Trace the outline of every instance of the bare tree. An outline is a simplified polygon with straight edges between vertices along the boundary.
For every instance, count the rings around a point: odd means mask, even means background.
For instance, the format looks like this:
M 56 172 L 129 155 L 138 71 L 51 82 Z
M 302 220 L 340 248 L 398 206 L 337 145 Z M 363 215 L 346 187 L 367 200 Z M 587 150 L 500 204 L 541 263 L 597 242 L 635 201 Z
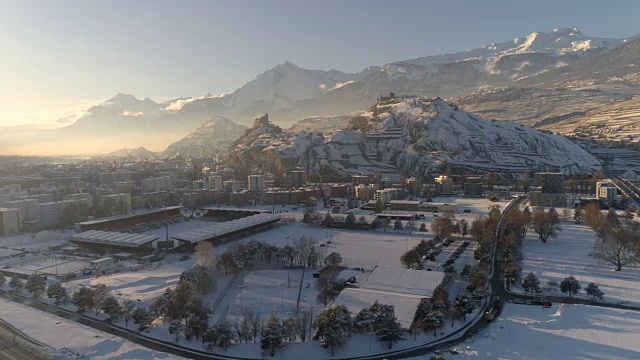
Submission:
M 569 221 L 571 218 L 571 210 L 568 208 L 564 208 L 562 211 L 562 216 L 564 221 Z
M 534 230 L 538 235 L 540 240 L 545 243 L 546 243 L 549 238 L 553 238 L 557 237 L 558 224 L 557 217 L 557 213 L 556 213 L 550 209 L 548 212 L 544 212 L 544 208 L 536 207 L 533 211 L 532 222 L 532 226 Z
M 638 260 L 635 252 L 638 235 L 624 228 L 610 228 L 605 231 L 598 232 L 600 239 L 597 241 L 593 251 L 592 256 L 598 259 L 616 266 L 616 271 L 621 271 L 623 266 L 637 262 Z

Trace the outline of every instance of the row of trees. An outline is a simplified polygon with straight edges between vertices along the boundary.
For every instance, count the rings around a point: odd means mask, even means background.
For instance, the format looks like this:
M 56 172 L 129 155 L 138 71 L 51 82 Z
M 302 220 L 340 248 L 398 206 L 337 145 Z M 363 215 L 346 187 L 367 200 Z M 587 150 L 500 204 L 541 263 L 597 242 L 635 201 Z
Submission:
M 218 271 L 225 275 L 237 273 L 243 269 L 252 268 L 257 265 L 300 266 L 307 266 L 315 268 L 325 259 L 326 253 L 326 248 L 320 246 L 315 238 L 306 236 L 302 236 L 292 241 L 292 245 L 287 245 L 283 247 L 279 247 L 259 241 L 253 240 L 246 244 L 240 244 L 229 248 L 221 255 L 219 260 L 216 265 Z
M 559 289 L 562 293 L 566 293 L 571 297 L 579 293 L 582 288 L 577 279 L 572 276 L 564 278 L 559 284 L 551 280 L 547 282 L 547 286 L 550 290 Z M 540 285 L 540 282 L 533 272 L 530 272 L 522 281 L 522 287 L 525 292 L 536 293 L 541 293 L 542 289 Z M 604 292 L 602 292 L 597 284 L 590 282 L 584 289 L 586 294 L 594 299 L 598 299 L 602 300 L 604 296 Z

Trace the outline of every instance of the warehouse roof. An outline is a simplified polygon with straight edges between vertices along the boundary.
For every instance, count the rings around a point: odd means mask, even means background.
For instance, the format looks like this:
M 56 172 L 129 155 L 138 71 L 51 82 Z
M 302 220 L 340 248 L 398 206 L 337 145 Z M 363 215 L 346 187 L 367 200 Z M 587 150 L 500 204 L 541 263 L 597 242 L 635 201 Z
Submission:
M 117 232 L 112 232 L 92 230 L 73 235 L 70 241 L 76 243 L 89 243 L 130 247 L 139 247 L 159 239 L 158 236 L 139 234 L 133 234 Z
M 276 214 L 270 214 L 262 213 L 226 222 L 213 224 L 194 230 L 187 231 L 183 233 L 174 235 L 171 237 L 174 239 L 194 243 L 224 235 L 255 226 L 277 221 L 280 220 L 281 216 Z

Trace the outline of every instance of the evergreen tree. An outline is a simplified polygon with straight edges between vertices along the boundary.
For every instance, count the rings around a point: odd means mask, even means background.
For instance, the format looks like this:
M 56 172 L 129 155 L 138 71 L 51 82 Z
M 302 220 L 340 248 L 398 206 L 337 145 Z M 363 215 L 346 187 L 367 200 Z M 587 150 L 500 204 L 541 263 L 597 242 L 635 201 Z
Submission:
M 122 312 L 122 316 L 125 321 L 125 326 L 128 326 L 128 322 L 132 317 L 133 313 L 136 309 L 135 304 L 133 300 L 127 299 L 123 301 L 122 302 L 121 306 Z
M 380 341 L 388 342 L 388 348 L 391 349 L 393 343 L 404 340 L 403 334 L 404 332 L 401 327 L 400 323 L 396 321 L 395 314 L 393 317 L 387 318 L 379 327 L 376 333 Z
M 172 301 L 173 296 L 174 292 L 171 288 L 166 288 L 165 292 L 159 297 L 155 301 L 151 306 L 149 310 L 153 317 L 157 318 L 162 317 L 167 317 L 169 312 L 169 308 Z
M 351 211 L 349 211 L 345 219 L 345 227 L 350 229 L 355 228 L 356 220 L 355 214 Z
M 394 223 L 394 225 L 393 229 L 398 232 L 403 230 L 403 224 L 401 220 L 400 219 L 396 219 Z
M 261 339 L 261 349 L 270 351 L 270 356 L 274 357 L 276 349 L 283 347 L 283 327 L 280 321 L 273 313 L 268 320 L 264 328 Z
M 135 322 L 133 323 L 138 325 L 138 330 L 141 331 L 143 330 L 150 325 L 152 321 L 152 317 L 147 308 L 143 307 L 139 307 L 134 310 L 133 309 L 132 316 L 131 316 L 134 321 Z
M 606 217 L 607 224 L 614 228 L 620 226 L 620 220 L 614 208 L 613 207 L 608 210 Z
M 9 285 L 13 292 L 18 292 L 22 290 L 23 286 L 23 282 L 15 275 L 13 276 L 12 276 L 10 280 Z
M 109 288 L 103 284 L 97 284 L 93 289 L 93 303 L 94 301 L 93 307 L 95 311 L 96 315 L 102 310 L 102 306 L 103 302 L 107 300 L 111 296 Z
M 117 299 L 113 296 L 109 296 L 102 302 L 101 306 L 101 310 L 106 314 L 110 316 L 111 320 L 115 320 L 121 316 L 122 310 L 120 305 Z
M 330 212 L 328 210 L 325 215 L 321 224 L 324 227 L 330 227 L 333 222 L 333 219 Z
M 426 223 L 422 222 L 424 223 L 421 223 L 419 230 L 421 232 L 427 232 Z
M 428 313 L 421 321 L 422 327 L 426 332 L 433 330 L 434 332 L 434 336 L 437 336 L 437 331 L 443 324 L 443 320 L 444 316 L 441 312 L 436 310 Z
M 353 324 L 349 310 L 343 305 L 338 305 L 325 309 L 319 313 L 313 325 L 316 330 L 315 339 L 321 338 L 323 342 L 323 347 L 330 348 L 333 356 L 335 347 L 341 347 L 345 342 L 347 336 L 351 334 Z
M 584 217 L 584 209 L 583 211 L 582 207 L 577 207 L 574 211 L 574 220 L 576 223 L 580 223 L 583 221 Z
M 585 289 L 587 295 L 592 297 L 593 299 L 597 298 L 601 300 L 603 299 L 604 293 L 600 290 L 598 285 L 592 282 L 590 282 Z
M 4 274 L 0 272 L 0 286 L 4 285 L 5 281 L 6 283 L 6 278 Z
M 47 288 L 47 297 L 55 299 L 55 305 L 60 305 L 60 303 L 65 303 L 69 300 L 67 292 L 65 287 L 61 286 L 63 285 L 58 282 L 55 282 Z
M 542 291 L 540 287 L 540 282 L 533 272 L 530 272 L 522 281 L 522 288 L 527 292 L 532 292 L 539 293 Z
M 571 276 L 564 278 L 560 285 L 560 290 L 564 293 L 568 293 L 570 297 L 571 297 L 579 292 L 581 288 L 577 279 L 572 276 Z
M 356 316 L 354 320 L 354 327 L 356 331 L 362 333 L 366 333 L 372 331 L 373 325 L 373 320 L 374 316 L 370 309 L 371 308 L 363 308 Z
M 46 290 L 46 283 L 43 276 L 39 274 L 33 273 L 28 277 L 25 288 L 28 292 L 32 293 L 35 298 L 36 298 L 42 293 Z
M 86 287 L 80 287 L 72 296 L 71 303 L 76 306 L 79 313 L 84 313 L 86 310 L 94 307 L 94 293 L 93 289 Z
M 433 305 L 433 309 L 439 311 L 441 314 L 446 315 L 450 307 L 450 302 L 448 293 L 445 289 L 444 285 L 440 284 L 435 288 L 432 296 L 430 300 Z
M 182 318 L 177 318 L 179 319 L 172 319 L 169 323 L 168 330 L 170 334 L 175 334 L 176 337 L 175 342 L 179 341 L 179 336 L 184 333 L 185 329 L 185 324 Z

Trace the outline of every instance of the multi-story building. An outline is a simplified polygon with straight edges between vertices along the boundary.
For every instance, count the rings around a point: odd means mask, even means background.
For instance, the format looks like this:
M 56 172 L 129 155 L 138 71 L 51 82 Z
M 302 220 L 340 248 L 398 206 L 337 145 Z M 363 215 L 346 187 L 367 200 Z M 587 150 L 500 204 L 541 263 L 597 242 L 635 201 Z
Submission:
M 435 193 L 439 195 L 440 194 L 451 194 L 453 189 L 453 179 L 447 176 L 443 175 L 442 176 L 436 177 L 434 178 L 435 188 Z
M 565 194 L 564 187 L 564 173 L 554 173 L 548 172 L 546 173 L 536 173 L 534 177 L 534 182 L 535 186 L 541 188 L 542 193 L 547 194 Z
M 165 191 L 169 191 L 172 187 L 172 181 L 171 176 L 163 176 L 159 177 L 151 177 L 146 179 L 142 179 L 141 182 L 142 193 L 148 193 Z
M 349 188 L 347 184 L 335 184 L 331 186 L 331 197 L 336 198 L 346 198 L 349 194 Z
M 0 208 L 0 236 L 12 235 L 18 233 L 20 230 L 20 215 L 18 209 Z
M 614 201 L 617 196 L 617 188 L 612 182 L 608 181 L 596 182 L 596 198 L 609 201 Z
M 360 184 L 355 187 L 354 192 L 355 190 L 355 195 L 358 200 L 362 200 L 366 201 L 374 199 L 376 191 L 380 190 L 379 189 L 377 185 L 373 184 L 369 185 Z
M 65 200 L 61 201 L 57 201 L 37 204 L 37 215 L 36 219 L 39 227 L 50 227 L 58 225 L 61 221 L 62 215 L 65 209 L 70 206 L 73 206 L 77 203 L 73 200 Z
M 111 204 L 115 208 L 118 213 L 123 214 L 131 211 L 131 194 L 127 193 L 121 193 L 117 194 L 101 195 L 99 198 L 99 205 L 104 208 L 107 204 Z
M 564 173 L 536 173 L 534 179 L 535 186 L 531 188 L 529 193 L 530 203 L 532 206 L 553 207 L 563 207 L 567 206 L 567 197 L 564 191 Z
M 254 192 L 262 192 L 264 189 L 264 176 L 262 175 L 250 175 L 249 174 L 247 184 L 248 182 L 248 190 Z
M 20 219 L 22 222 L 36 220 L 37 215 L 37 211 L 38 201 L 35 199 L 24 199 L 22 200 L 16 200 L 5 202 L 5 206 L 9 208 L 14 208 L 19 209 L 20 215 Z
M 240 188 L 240 182 L 235 180 L 226 180 L 228 181 L 224 181 L 223 186 L 224 191 L 228 193 L 232 193 L 237 192 Z
M 510 195 L 510 186 L 507 186 L 495 185 L 493 188 L 494 193 L 499 197 L 505 199 L 503 198 L 508 198 Z
M 383 204 L 387 204 L 389 203 L 393 200 L 399 200 L 402 198 L 403 194 L 403 190 L 398 188 L 388 188 L 381 190 L 377 190 L 375 193 L 375 199 L 379 201 L 380 199 Z
M 468 177 L 465 179 L 464 186 L 464 191 L 465 195 L 472 196 L 481 196 L 482 194 L 483 185 L 482 178 L 480 177 L 475 176 L 473 177 Z
M 223 189 L 223 179 L 221 175 L 216 174 L 209 176 L 209 182 L 210 190 L 217 190 L 222 191 Z
M 289 181 L 291 186 L 296 188 L 305 186 L 306 184 L 306 172 L 302 170 L 294 170 L 289 173 Z
M 229 199 L 230 205 L 238 207 L 241 207 L 248 206 L 250 202 L 252 194 L 247 190 L 242 190 L 237 192 L 231 193 L 229 195 Z

